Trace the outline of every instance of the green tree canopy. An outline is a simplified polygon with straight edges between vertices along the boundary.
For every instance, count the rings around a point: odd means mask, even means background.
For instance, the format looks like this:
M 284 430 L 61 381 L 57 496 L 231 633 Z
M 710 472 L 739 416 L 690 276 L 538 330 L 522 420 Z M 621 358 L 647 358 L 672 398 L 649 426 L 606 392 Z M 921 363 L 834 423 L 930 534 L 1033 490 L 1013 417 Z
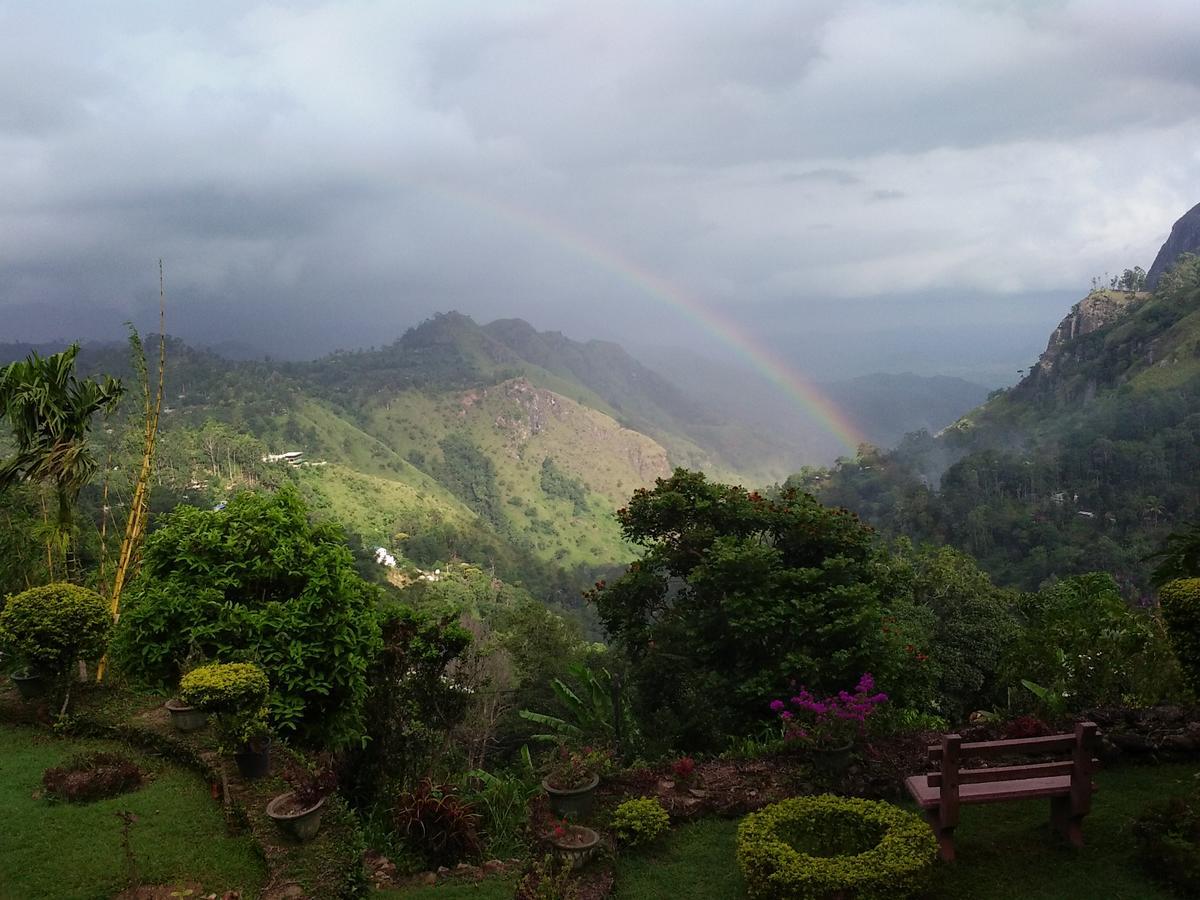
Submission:
M 872 531 L 846 510 L 826 508 L 809 495 L 788 488 L 772 500 L 738 487 L 709 482 L 703 474 L 678 468 L 669 479 L 660 479 L 653 490 L 640 489 L 618 516 L 626 538 L 644 548 L 643 556 L 612 584 L 600 584 L 590 593 L 605 627 L 631 659 L 641 712 L 660 739 L 691 748 L 711 747 L 721 734 L 739 734 L 761 722 L 768 701 L 798 682 L 820 690 L 836 690 L 854 683 L 880 647 L 880 607 Z

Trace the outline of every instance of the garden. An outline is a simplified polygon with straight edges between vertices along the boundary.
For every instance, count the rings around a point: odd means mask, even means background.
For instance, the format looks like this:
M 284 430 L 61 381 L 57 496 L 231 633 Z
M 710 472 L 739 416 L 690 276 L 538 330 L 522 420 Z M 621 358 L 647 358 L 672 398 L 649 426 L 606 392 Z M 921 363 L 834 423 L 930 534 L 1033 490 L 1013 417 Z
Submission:
M 0 843 L 0 895 L 20 897 L 472 897 L 570 898 L 633 897 L 868 898 L 1026 895 L 1152 898 L 1200 892 L 1200 708 L 1200 554 L 1176 542 L 1156 565 L 1157 594 L 1134 602 L 1104 573 L 1050 581 L 1034 593 L 998 588 L 965 553 L 882 541 L 855 517 L 794 490 L 755 493 L 682 470 L 635 494 L 616 517 L 639 558 L 584 592 L 595 631 L 477 569 L 448 560 L 444 578 L 400 586 L 361 568 L 336 523 L 316 519 L 293 486 L 240 493 L 215 510 L 181 505 L 121 529 L 120 553 L 98 556 L 72 512 L 87 483 L 87 424 L 117 388 L 60 387 L 94 407 L 74 425 L 46 422 L 9 379 L 0 390 L 19 451 L 0 490 L 44 494 L 46 519 L 28 539 L 45 551 L 5 563 L 0 645 L 7 682 L 0 691 L 0 780 L 9 814 Z

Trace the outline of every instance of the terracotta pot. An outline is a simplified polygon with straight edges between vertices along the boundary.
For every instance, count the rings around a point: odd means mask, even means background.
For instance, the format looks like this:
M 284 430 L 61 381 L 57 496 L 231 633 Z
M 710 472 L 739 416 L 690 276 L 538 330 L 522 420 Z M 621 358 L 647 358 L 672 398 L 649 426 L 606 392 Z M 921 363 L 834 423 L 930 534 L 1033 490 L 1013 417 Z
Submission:
M 291 812 L 288 808 L 294 805 L 294 793 L 289 791 L 276 797 L 269 802 L 266 808 L 267 815 L 274 820 L 281 830 L 301 842 L 312 840 L 317 834 L 320 828 L 325 798 L 323 797 L 311 808 Z
M 599 775 L 593 775 L 589 783 L 581 787 L 569 789 L 561 789 L 550 786 L 547 780 L 543 778 L 542 785 L 548 796 L 550 808 L 558 818 L 569 818 L 575 821 L 587 818 L 591 813 L 594 807 L 595 790 L 599 782 Z
M 266 776 L 269 772 L 269 754 L 271 741 L 269 737 L 251 739 L 240 750 L 234 754 L 236 763 L 241 776 L 246 779 L 256 779 Z
M 599 847 L 600 837 L 598 833 L 592 829 L 582 826 L 572 826 L 568 837 L 560 838 L 556 837 L 552 834 L 548 839 L 553 849 L 554 856 L 559 860 L 569 864 L 573 870 L 583 867 L 592 857 Z
M 172 723 L 177 729 L 183 732 L 190 732 L 205 727 L 208 721 L 208 715 L 203 711 L 187 705 L 176 699 L 166 701 L 165 707 L 170 715 Z

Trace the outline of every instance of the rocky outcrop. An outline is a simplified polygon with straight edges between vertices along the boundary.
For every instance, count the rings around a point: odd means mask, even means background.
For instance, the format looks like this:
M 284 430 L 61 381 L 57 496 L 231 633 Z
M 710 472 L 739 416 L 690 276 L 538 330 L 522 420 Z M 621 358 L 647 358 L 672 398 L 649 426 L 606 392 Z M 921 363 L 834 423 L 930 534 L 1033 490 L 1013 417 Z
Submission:
M 1160 250 L 1147 274 L 1146 284 L 1148 289 L 1153 290 L 1163 275 L 1172 268 L 1180 255 L 1184 253 L 1200 253 L 1200 203 L 1191 209 L 1175 222 L 1167 239 Z
M 1115 321 L 1125 315 L 1134 304 L 1146 297 L 1146 293 L 1137 293 L 1105 290 L 1093 292 L 1073 306 L 1068 314 L 1051 334 L 1046 350 L 1039 359 L 1038 366 L 1042 373 L 1049 374 L 1063 353 L 1064 346 L 1073 339 L 1095 331 Z

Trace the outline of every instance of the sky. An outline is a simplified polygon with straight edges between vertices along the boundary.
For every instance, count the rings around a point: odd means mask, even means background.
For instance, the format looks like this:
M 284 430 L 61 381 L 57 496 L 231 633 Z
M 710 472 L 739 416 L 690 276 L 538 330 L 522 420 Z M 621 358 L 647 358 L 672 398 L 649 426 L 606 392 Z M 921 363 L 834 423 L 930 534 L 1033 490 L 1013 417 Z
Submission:
M 655 346 L 728 350 L 716 321 L 732 322 L 812 378 L 900 367 L 1002 379 L 1001 371 L 1032 361 L 1053 326 L 1099 275 L 1150 262 L 1174 220 L 1200 200 L 1200 24 L 1192 2 L 795 2 L 445 2 L 7 2 L 0 3 L 0 340 L 120 336 L 125 320 L 154 324 L 159 257 L 166 267 L 169 330 L 199 343 L 232 341 L 288 357 L 386 343 L 433 312 L 454 308 L 483 320 L 517 316 L 578 339 L 613 338 L 651 354 Z

